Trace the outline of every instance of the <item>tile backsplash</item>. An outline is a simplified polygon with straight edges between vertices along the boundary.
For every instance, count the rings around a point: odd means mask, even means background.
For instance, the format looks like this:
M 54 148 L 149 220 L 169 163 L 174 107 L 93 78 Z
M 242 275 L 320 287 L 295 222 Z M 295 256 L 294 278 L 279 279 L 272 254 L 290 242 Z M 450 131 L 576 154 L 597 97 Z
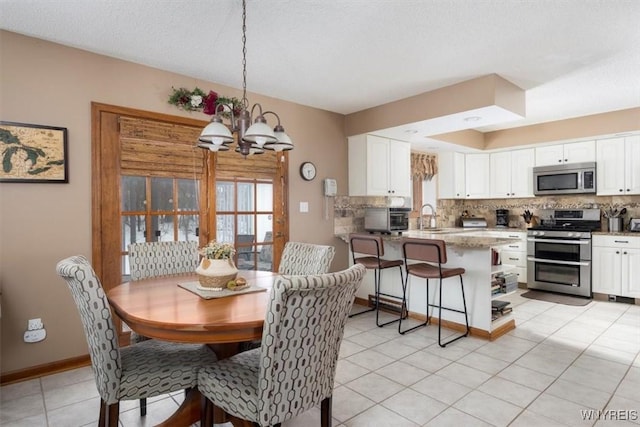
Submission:
M 610 206 L 621 208 L 626 207 L 628 211 L 624 217 L 624 229 L 627 229 L 630 218 L 640 218 L 640 196 L 568 196 L 541 197 L 514 199 L 492 199 L 458 200 L 440 199 L 437 203 L 437 227 L 455 227 L 460 226 L 460 216 L 465 210 L 473 217 L 482 217 L 486 219 L 489 227 L 496 227 L 496 209 L 509 209 L 509 227 L 525 229 L 525 224 L 522 214 L 526 209 L 534 213 L 534 222 L 539 220 L 539 210 L 546 209 L 597 208 L 602 210 Z M 337 235 L 364 230 L 364 212 L 367 207 L 387 206 L 387 197 L 359 197 L 339 196 L 334 199 L 334 233 Z M 414 217 L 410 222 L 410 228 L 417 228 L 417 221 Z M 607 221 L 603 218 L 603 231 L 606 231 Z
M 525 209 L 534 213 L 534 222 L 539 222 L 539 210 L 544 209 L 567 209 L 596 208 L 602 210 L 610 206 L 621 208 L 626 206 L 627 212 L 624 218 L 625 230 L 630 218 L 640 218 L 640 196 L 581 196 L 536 197 L 532 198 L 512 199 L 458 200 L 438 200 L 438 215 L 439 225 L 445 227 L 459 226 L 460 215 L 466 210 L 470 216 L 486 218 L 489 227 L 496 227 L 496 217 L 495 210 L 500 209 L 509 209 L 509 227 L 525 228 L 525 223 L 522 215 Z M 606 231 L 606 219 L 603 223 L 603 227 Z

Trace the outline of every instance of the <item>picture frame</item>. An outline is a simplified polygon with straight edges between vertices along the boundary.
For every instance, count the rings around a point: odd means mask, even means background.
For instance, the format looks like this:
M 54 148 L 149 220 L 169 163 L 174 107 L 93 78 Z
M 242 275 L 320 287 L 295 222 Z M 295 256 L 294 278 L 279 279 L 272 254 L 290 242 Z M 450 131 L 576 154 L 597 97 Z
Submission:
M 68 168 L 68 155 L 67 151 L 68 139 L 68 133 L 67 128 L 53 126 L 0 121 L 0 183 L 69 183 Z

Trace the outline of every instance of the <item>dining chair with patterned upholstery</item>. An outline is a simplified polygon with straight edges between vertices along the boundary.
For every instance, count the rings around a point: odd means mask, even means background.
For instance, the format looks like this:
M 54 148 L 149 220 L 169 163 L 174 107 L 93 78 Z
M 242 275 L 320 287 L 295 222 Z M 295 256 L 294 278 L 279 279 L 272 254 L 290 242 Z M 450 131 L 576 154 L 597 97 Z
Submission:
M 180 390 L 196 387 L 198 369 L 216 359 L 215 354 L 206 346 L 195 344 L 179 344 L 156 340 L 148 340 L 121 348 L 118 344 L 118 334 L 114 325 L 110 306 L 99 279 L 87 259 L 79 255 L 61 260 L 56 266 L 57 274 L 66 281 L 79 312 L 88 345 L 95 381 L 101 400 L 99 422 L 99 426 L 118 426 L 119 418 L 119 402 L 157 396 Z
M 164 241 L 160 242 L 141 242 L 129 244 L 128 246 L 131 280 L 140 280 L 146 278 L 155 277 L 194 272 L 198 265 L 199 259 L 197 241 Z
M 331 246 L 297 242 L 287 242 L 284 248 L 281 261 L 279 267 L 278 274 L 283 275 L 300 275 L 323 274 L 328 272 L 335 253 L 335 248 Z M 241 351 L 257 348 L 261 345 L 261 340 L 256 340 L 243 343 L 240 346 Z
M 198 241 L 162 241 L 160 242 L 140 242 L 128 244 L 128 252 L 131 280 L 141 280 L 146 278 L 159 277 L 194 272 L 199 262 Z M 149 338 L 131 331 L 130 343 L 138 343 Z M 140 416 L 145 416 L 147 412 L 147 402 L 144 397 L 140 402 Z
M 330 426 L 333 388 L 337 362 L 345 325 L 355 297 L 356 290 L 360 285 L 366 270 L 362 265 L 355 265 L 341 272 L 313 275 L 278 276 L 271 290 L 264 323 L 261 347 L 237 354 L 227 359 L 213 362 L 200 370 L 198 377 L 198 388 L 206 399 L 202 413 L 201 427 L 212 426 L 214 407 L 218 407 L 230 415 L 261 426 L 278 426 L 283 422 L 320 405 L 322 426 Z
M 289 241 L 285 245 L 280 263 L 278 273 L 282 275 L 298 275 L 323 274 L 329 271 L 336 249 L 332 246 Z

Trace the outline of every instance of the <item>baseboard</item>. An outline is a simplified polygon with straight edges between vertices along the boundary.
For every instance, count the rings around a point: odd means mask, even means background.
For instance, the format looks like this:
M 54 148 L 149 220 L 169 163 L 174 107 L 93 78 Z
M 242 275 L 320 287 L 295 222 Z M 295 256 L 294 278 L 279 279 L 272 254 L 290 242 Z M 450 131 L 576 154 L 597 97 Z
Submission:
M 511 320 L 498 327 L 491 331 L 483 330 L 478 328 L 472 327 L 469 328 L 469 335 L 493 341 L 501 336 L 514 329 L 515 329 L 515 320 L 511 319 Z M 466 328 L 464 324 L 459 323 L 446 320 L 442 320 L 442 327 L 459 332 L 464 332 Z M 417 313 L 409 312 L 408 317 L 423 323 L 427 320 L 426 315 Z M 355 303 L 365 306 L 369 306 L 368 300 L 356 297 L 354 304 Z M 432 317 L 430 322 L 434 325 L 439 325 L 439 319 L 435 317 Z M 397 311 L 388 311 L 396 314 L 397 314 Z
M 28 380 L 48 375 L 71 370 L 91 365 L 90 357 L 88 354 L 81 356 L 75 357 L 45 364 L 27 368 L 2 374 L 0 377 L 0 384 L 4 386 L 5 385 Z

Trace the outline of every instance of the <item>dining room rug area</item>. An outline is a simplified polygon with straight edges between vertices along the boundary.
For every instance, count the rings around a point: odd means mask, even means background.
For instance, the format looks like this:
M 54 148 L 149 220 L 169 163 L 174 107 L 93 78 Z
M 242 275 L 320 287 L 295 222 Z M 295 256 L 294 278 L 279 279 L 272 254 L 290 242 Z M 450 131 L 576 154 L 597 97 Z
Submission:
M 521 296 L 526 298 L 555 303 L 560 304 L 575 306 L 584 306 L 590 303 L 593 300 L 589 298 L 577 297 L 568 295 L 564 295 L 550 292 L 532 290 L 524 293 Z

